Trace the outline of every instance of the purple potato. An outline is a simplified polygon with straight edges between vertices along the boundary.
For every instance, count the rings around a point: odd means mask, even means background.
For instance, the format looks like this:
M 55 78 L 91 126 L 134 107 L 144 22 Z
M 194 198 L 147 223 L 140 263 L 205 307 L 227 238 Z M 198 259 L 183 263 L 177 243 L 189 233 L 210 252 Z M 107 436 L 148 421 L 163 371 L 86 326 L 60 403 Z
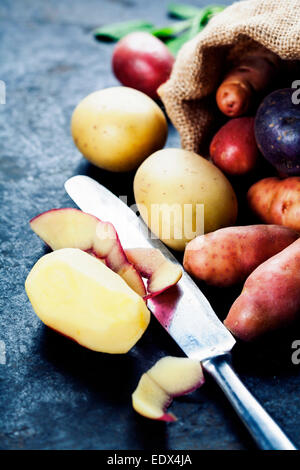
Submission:
M 300 175 L 300 104 L 296 104 L 295 100 L 292 95 L 296 93 L 296 89 L 286 88 L 277 90 L 268 95 L 262 102 L 258 109 L 255 120 L 255 135 L 258 147 L 265 158 L 284 176 L 296 176 Z

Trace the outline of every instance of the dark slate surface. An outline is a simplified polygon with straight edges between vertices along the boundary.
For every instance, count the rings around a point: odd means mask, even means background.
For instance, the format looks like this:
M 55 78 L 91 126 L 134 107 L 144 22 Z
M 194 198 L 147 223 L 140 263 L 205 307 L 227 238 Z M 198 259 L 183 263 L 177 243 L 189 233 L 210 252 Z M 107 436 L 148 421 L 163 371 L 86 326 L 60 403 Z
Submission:
M 7 103 L 0 106 L 1 287 L 0 346 L 0 449 L 237 449 L 254 448 L 253 444 L 217 387 L 209 379 L 202 389 L 189 396 L 177 399 L 172 408 L 179 418 L 178 423 L 167 425 L 146 420 L 134 413 L 130 404 L 130 397 L 141 373 L 164 354 L 180 354 L 172 342 L 154 319 L 143 338 L 129 354 L 122 356 L 103 355 L 86 350 L 45 328 L 34 314 L 24 291 L 24 281 L 31 267 L 46 251 L 42 243 L 29 229 L 28 220 L 36 214 L 51 208 L 72 205 L 63 188 L 64 181 L 73 174 L 86 173 L 104 182 L 117 194 L 127 194 L 132 201 L 132 175 L 119 177 L 102 172 L 89 165 L 74 147 L 69 130 L 71 112 L 78 101 L 93 90 L 117 84 L 110 70 L 111 45 L 95 42 L 90 31 L 99 24 L 123 19 L 146 18 L 161 23 L 165 21 L 164 8 L 169 1 L 121 0 L 66 1 L 2 0 L 0 4 L 0 79 L 5 81 L 7 88 Z M 299 325 L 292 330 L 265 340 L 253 346 L 237 346 L 234 353 L 234 363 L 245 382 L 296 443 L 300 445 L 299 369 L 291 363 L 291 342 L 300 337 Z M 222 292 L 206 289 L 207 296 L 223 317 L 239 290 Z M 176 131 L 170 127 L 169 146 L 179 146 L 179 140 Z M 205 3 L 189 0 L 195 4 Z

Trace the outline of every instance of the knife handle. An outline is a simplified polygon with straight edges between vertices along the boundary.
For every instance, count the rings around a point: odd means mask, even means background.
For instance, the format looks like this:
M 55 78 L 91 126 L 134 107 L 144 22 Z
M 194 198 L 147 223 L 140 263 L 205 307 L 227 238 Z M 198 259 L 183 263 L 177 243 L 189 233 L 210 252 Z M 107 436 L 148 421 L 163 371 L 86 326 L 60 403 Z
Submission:
M 233 407 L 247 428 L 259 447 L 264 450 L 297 450 L 292 443 L 275 422 L 243 384 L 231 366 L 231 358 L 229 353 L 224 355 L 213 357 L 202 362 L 204 369 L 215 379 L 231 403 Z

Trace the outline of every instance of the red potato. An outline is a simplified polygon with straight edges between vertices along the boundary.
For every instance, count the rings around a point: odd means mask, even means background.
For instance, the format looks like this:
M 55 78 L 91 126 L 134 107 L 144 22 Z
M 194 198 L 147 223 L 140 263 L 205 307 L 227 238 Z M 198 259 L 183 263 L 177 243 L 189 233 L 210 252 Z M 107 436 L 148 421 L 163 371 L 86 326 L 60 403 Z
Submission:
M 300 232 L 300 177 L 290 177 L 282 180 L 275 177 L 269 177 L 271 178 L 266 178 L 252 185 L 248 192 L 248 203 L 253 212 L 265 222 L 272 224 L 278 224 L 286 226 Z
M 278 60 L 274 53 L 266 51 L 258 51 L 241 58 L 239 62 L 230 70 L 217 90 L 216 97 L 217 104 L 220 110 L 226 115 L 230 117 L 238 117 L 245 114 L 255 101 L 255 96 L 267 90 L 274 78 L 278 65 Z
M 210 155 L 215 165 L 228 174 L 235 175 L 245 174 L 252 170 L 255 166 L 259 153 L 254 134 L 254 117 L 244 117 L 230 120 L 216 133 L 210 145 Z
M 146 94 L 154 99 L 158 99 L 157 88 L 169 78 L 173 65 L 175 59 L 163 42 L 149 33 L 145 32 L 134 32 L 126 36 L 118 42 L 113 52 L 112 63 L 114 74 L 123 85 L 134 88 Z
M 246 341 L 250 341 L 267 332 L 278 328 L 287 326 L 299 315 L 300 309 L 300 238 L 288 247 L 262 264 L 250 275 L 246 281 L 242 292 L 232 306 L 224 323 L 227 328 L 238 338 Z
M 204 235 L 199 236 L 187 244 L 184 256 L 184 269 L 199 280 L 203 280 L 209 284 L 220 287 L 226 287 L 244 281 L 251 272 L 258 266 L 269 258 L 281 251 L 296 240 L 299 235 L 294 231 L 285 227 L 274 225 L 254 225 L 252 226 L 230 227 L 221 229 Z

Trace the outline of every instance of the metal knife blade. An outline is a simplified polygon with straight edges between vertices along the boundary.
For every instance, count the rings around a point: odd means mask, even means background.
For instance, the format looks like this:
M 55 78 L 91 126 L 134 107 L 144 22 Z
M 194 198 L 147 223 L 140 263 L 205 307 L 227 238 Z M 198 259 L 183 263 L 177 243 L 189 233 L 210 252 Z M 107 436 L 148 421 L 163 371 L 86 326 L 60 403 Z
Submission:
M 159 302 L 159 298 L 163 298 L 164 294 L 148 301 L 148 306 L 152 312 L 162 324 L 187 356 L 201 361 L 229 352 L 235 344 L 235 339 L 218 318 L 205 296 L 187 273 L 183 271 L 183 275 L 171 300 L 172 310 L 167 313 L 168 321 L 161 313 L 162 307 Z M 104 221 L 109 221 L 116 227 L 123 248 L 142 247 L 152 247 L 159 248 L 167 258 L 175 263 L 179 263 L 162 242 L 156 238 L 151 237 L 149 230 L 144 223 L 123 201 L 90 177 L 78 175 L 73 177 L 66 181 L 65 186 L 66 191 L 80 209 L 99 218 Z

